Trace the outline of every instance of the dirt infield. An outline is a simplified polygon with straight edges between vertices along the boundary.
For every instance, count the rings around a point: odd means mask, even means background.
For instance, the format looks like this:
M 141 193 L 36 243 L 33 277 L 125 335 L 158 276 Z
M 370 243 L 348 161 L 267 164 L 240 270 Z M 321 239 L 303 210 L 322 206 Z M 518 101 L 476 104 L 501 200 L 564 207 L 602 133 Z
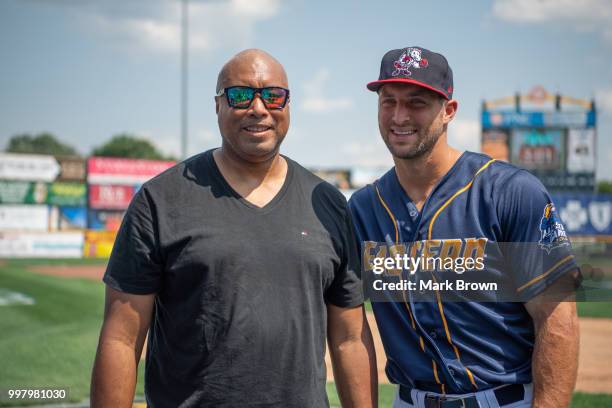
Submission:
M 612 319 L 580 318 L 581 338 L 579 356 L 579 372 L 576 389 L 583 392 L 612 394 L 612 347 L 610 343 L 612 336 Z M 373 314 L 367 312 L 369 325 L 372 329 L 376 349 L 379 383 L 389 383 L 384 371 L 384 367 L 386 362 L 385 355 Z M 333 382 L 333 376 L 329 354 L 326 354 L 326 362 L 328 369 L 328 380 Z
M 612 347 L 610 342 L 612 338 L 612 319 L 580 318 L 581 339 L 579 361 L 579 373 L 576 390 L 591 393 L 601 393 L 612 394 Z M 32 266 L 28 269 L 34 272 L 53 276 L 85 278 L 95 280 L 100 282 L 105 270 L 105 265 L 59 266 Z M 373 332 L 376 348 L 379 382 L 388 383 L 384 370 L 386 360 L 384 351 L 372 312 L 368 314 L 368 320 Z M 328 380 L 333 382 L 333 374 L 328 353 L 325 358 L 328 369 Z
M 612 394 L 612 348 L 611 344 L 612 336 L 612 319 L 580 318 L 581 340 L 580 344 L 579 365 L 579 374 L 576 389 L 583 392 Z
M 99 281 L 101 282 L 103 276 L 106 268 L 106 265 L 81 265 L 77 266 L 67 265 L 33 265 L 28 267 L 28 270 L 36 273 L 53 276 L 76 278 L 84 278 Z

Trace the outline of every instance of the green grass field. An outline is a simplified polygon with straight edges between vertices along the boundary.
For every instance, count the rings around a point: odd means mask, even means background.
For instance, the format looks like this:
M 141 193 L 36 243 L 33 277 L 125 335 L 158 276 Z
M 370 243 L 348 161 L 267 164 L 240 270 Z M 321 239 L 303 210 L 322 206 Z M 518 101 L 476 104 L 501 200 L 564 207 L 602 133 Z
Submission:
M 35 274 L 27 271 L 28 265 L 60 265 L 64 264 L 79 265 L 103 264 L 105 261 L 93 260 L 13 260 L 0 266 L 0 289 L 22 293 L 36 300 L 35 305 L 18 305 L 0 306 L 0 391 L 12 387 L 69 387 L 71 401 L 82 401 L 88 397 L 90 377 L 103 311 L 104 284 L 90 280 L 73 278 L 59 278 Z M 576 393 L 572 405 L 579 408 L 612 406 L 612 395 L 597 395 Z M 581 316 L 612 317 L 612 303 L 590 303 L 578 305 Z M 390 406 L 395 392 L 392 385 L 380 385 L 380 407 Z M 328 394 L 332 405 L 340 407 L 334 384 L 328 384 Z M 143 395 L 143 382 L 141 369 L 137 394 Z M 0 402 L 0 406 L 8 406 L 7 402 Z

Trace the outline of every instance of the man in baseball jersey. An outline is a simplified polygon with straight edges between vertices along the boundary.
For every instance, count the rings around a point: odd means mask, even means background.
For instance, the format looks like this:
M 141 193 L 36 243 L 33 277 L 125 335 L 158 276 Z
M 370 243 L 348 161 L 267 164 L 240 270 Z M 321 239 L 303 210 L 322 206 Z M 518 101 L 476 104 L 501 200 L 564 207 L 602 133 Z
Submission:
M 373 345 L 363 308 L 363 296 L 359 273 L 359 256 L 348 206 L 341 192 L 278 152 L 289 127 L 289 92 L 286 71 L 276 59 L 261 50 L 246 50 L 233 57 L 219 72 L 215 100 L 222 147 L 193 156 L 144 184 L 132 201 L 123 221 L 103 280 L 107 284 L 105 313 L 93 375 L 91 401 L 93 407 L 131 407 L 142 346 L 149 331 L 145 373 L 145 393 L 149 407 L 328 407 L 326 391 L 325 341 L 327 337 L 340 399 L 346 407 L 371 407 L 376 405 L 375 359 Z
M 362 251 L 364 274 L 380 264 L 377 259 L 393 257 L 393 249 L 403 248 L 415 258 L 451 259 L 455 264 L 474 256 L 482 263 L 464 274 L 458 267 L 450 273 L 466 278 L 479 277 L 504 285 L 504 294 L 493 292 L 501 301 L 456 301 L 459 293 L 457 282 L 443 282 L 437 267 L 417 267 L 406 275 L 406 264 L 402 264 L 399 274 L 426 286 L 432 301 L 425 301 L 427 294 L 407 285 L 393 301 L 373 301 L 372 305 L 388 359 L 386 371 L 390 381 L 399 385 L 394 407 L 568 407 L 577 374 L 578 328 L 575 304 L 547 295 L 560 284 L 573 283 L 579 275 L 563 225 L 559 221 L 549 195 L 539 180 L 526 171 L 477 153 L 458 151 L 447 144 L 447 128 L 454 117 L 459 103 L 453 99 L 452 72 L 445 57 L 419 46 L 388 51 L 382 59 L 379 79 L 366 86 L 378 94 L 378 119 L 381 136 L 392 155 L 395 166 L 374 183 L 356 192 L 349 201 Z M 379 280 L 370 289 L 372 293 L 382 288 Z M 453 302 L 443 293 L 455 295 Z M 397 286 L 386 286 L 389 292 Z

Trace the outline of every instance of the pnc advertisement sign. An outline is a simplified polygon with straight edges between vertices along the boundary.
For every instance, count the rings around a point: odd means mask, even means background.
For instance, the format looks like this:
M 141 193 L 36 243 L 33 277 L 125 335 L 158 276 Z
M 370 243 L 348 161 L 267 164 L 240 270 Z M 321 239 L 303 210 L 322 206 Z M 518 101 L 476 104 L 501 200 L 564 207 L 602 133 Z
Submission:
M 87 162 L 87 179 L 89 183 L 94 184 L 134 185 L 143 183 L 174 165 L 174 161 L 160 161 L 136 159 L 100 157 L 90 157 Z

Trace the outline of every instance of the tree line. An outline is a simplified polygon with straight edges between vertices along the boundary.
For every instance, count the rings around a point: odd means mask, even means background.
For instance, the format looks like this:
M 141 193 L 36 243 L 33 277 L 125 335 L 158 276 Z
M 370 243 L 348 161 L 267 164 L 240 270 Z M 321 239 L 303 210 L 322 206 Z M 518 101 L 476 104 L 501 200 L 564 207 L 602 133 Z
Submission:
M 122 133 L 114 136 L 107 142 L 93 149 L 90 156 L 118 157 L 157 160 L 168 160 L 177 161 L 175 157 L 161 153 L 152 143 L 145 139 L 137 136 L 126 133 Z M 43 132 L 36 135 L 27 134 L 27 133 L 15 135 L 8 142 L 4 152 L 13 153 L 45 154 L 57 156 L 81 156 L 74 147 L 60 141 L 52 134 L 47 132 Z M 597 190 L 600 193 L 612 193 L 612 181 L 605 181 L 598 181 Z
M 145 139 L 137 136 L 126 133 L 122 133 L 114 136 L 107 142 L 93 149 L 89 156 L 97 156 L 131 158 L 157 160 L 171 160 L 176 161 L 176 158 L 170 155 L 165 155 L 156 148 L 152 143 Z M 61 141 L 54 135 L 47 132 L 43 132 L 35 135 L 27 133 L 19 134 L 10 138 L 4 150 L 8 153 L 43 154 L 57 156 L 72 156 L 81 157 L 81 154 L 77 151 L 75 147 Z

